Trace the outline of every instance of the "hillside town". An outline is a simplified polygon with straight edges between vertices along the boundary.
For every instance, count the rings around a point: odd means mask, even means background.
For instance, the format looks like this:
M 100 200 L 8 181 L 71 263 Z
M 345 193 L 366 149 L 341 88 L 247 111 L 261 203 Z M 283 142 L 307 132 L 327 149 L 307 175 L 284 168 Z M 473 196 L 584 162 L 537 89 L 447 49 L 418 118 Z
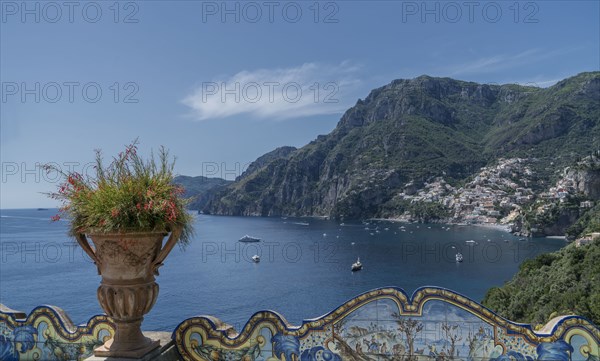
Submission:
M 448 211 L 448 217 L 441 217 L 440 221 L 451 223 L 503 226 L 512 231 L 520 230 L 520 224 L 526 213 L 531 212 L 536 216 L 543 217 L 545 213 L 550 213 L 557 207 L 562 204 L 575 201 L 582 210 L 591 209 L 596 204 L 593 200 L 581 197 L 581 187 L 577 178 L 569 168 L 565 169 L 556 183 L 545 191 L 536 193 L 532 186 L 535 181 L 536 176 L 531 166 L 536 159 L 511 158 L 501 159 L 494 165 L 481 168 L 477 175 L 461 187 L 455 187 L 449 184 L 441 177 L 436 178 L 433 182 L 425 183 L 421 189 L 415 190 L 414 184 L 407 184 L 404 191 L 396 197 L 401 200 L 408 201 L 412 204 L 437 202 L 445 207 Z M 406 221 L 414 221 L 414 216 L 407 211 L 399 219 Z
M 514 219 L 523 205 L 531 202 L 534 198 L 534 192 L 529 186 L 532 180 L 533 172 L 527 164 L 526 160 L 518 158 L 502 159 L 494 166 L 483 167 L 473 179 L 460 188 L 456 188 L 447 183 L 442 177 L 437 178 L 434 182 L 426 183 L 422 189 L 413 194 L 402 193 L 399 195 L 400 199 L 416 202 L 437 202 L 449 209 L 451 214 L 449 221 L 456 223 L 479 224 L 510 224 Z

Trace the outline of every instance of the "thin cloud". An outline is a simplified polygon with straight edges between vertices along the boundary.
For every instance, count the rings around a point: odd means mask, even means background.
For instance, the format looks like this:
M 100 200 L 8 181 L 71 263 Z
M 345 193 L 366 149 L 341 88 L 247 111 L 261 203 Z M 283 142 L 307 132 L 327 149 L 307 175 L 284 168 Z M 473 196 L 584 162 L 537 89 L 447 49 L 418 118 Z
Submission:
M 453 76 L 457 75 L 490 72 L 526 64 L 537 60 L 541 57 L 539 49 L 530 49 L 517 54 L 508 55 L 504 54 L 481 58 L 471 62 L 454 67 L 454 71 L 450 74 Z
M 454 76 L 469 74 L 473 74 L 490 73 L 522 66 L 535 63 L 571 52 L 577 49 L 557 49 L 549 51 L 545 51 L 537 48 L 532 48 L 516 54 L 499 54 L 492 56 L 484 57 L 463 63 L 450 66 L 443 69 L 444 73 Z
M 354 96 L 361 82 L 358 78 L 359 66 L 346 61 L 338 65 L 333 65 L 314 63 L 306 63 L 296 67 L 287 68 L 248 70 L 241 71 L 230 77 L 204 82 L 181 101 L 191 109 L 193 118 L 197 120 L 219 119 L 244 114 L 260 118 L 285 119 L 328 114 L 341 114 L 356 100 Z

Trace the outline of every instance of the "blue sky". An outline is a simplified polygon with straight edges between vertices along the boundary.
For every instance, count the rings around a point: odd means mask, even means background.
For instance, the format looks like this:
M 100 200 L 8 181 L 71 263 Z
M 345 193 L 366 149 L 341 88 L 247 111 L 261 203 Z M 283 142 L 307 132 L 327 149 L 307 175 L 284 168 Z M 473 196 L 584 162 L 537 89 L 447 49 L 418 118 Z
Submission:
M 600 70 L 600 7 L 598 1 L 428 1 L 309 1 L 273 2 L 202 1 L 84 2 L 67 5 L 62 2 L 0 1 L 1 154 L 2 168 L 0 208 L 50 207 L 56 204 L 39 193 L 54 189 L 56 182 L 35 169 L 35 163 L 55 162 L 66 169 L 80 170 L 93 159 L 93 149 L 100 148 L 107 154 L 115 154 L 133 139 L 139 136 L 142 152 L 165 144 L 178 159 L 176 169 L 179 174 L 233 177 L 258 156 L 282 145 L 302 146 L 319 135 L 331 131 L 344 111 L 372 89 L 399 78 L 410 78 L 424 74 L 488 83 L 516 83 L 545 86 L 583 71 Z

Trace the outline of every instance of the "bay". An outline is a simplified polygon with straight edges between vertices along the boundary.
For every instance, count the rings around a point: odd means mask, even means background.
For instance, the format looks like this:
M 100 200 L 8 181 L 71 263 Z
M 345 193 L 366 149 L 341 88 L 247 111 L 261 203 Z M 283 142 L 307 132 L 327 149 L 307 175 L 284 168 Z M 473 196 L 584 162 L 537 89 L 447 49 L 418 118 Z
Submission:
M 186 318 L 202 314 L 213 315 L 240 330 L 253 313 L 267 309 L 281 313 L 290 323 L 298 325 L 305 319 L 314 318 L 331 311 L 352 297 L 375 288 L 393 286 L 402 288 L 409 294 L 421 286 L 435 286 L 448 288 L 480 302 L 488 288 L 501 285 L 512 277 L 523 260 L 561 248 L 566 243 L 559 239 L 535 238 L 524 241 L 500 229 L 472 226 L 432 224 L 407 224 L 388 221 L 348 222 L 341 224 L 335 221 L 313 218 L 264 218 L 197 215 L 196 234 L 191 244 L 184 250 L 175 248 L 161 269 L 159 278 L 160 293 L 157 303 L 144 320 L 144 329 L 170 331 Z M 0 210 L 0 303 L 17 310 L 29 312 L 38 305 L 47 304 L 59 306 L 78 324 L 85 322 L 93 315 L 103 313 L 95 297 L 100 278 L 93 263 L 67 235 L 67 222 L 50 222 L 56 210 Z M 245 233 L 262 239 L 256 243 L 237 242 Z M 350 268 L 359 256 L 364 266 L 363 271 L 351 272 Z M 457 252 L 463 253 L 464 261 L 458 264 L 454 258 Z M 262 257 L 260 263 L 254 263 L 250 257 L 256 254 Z

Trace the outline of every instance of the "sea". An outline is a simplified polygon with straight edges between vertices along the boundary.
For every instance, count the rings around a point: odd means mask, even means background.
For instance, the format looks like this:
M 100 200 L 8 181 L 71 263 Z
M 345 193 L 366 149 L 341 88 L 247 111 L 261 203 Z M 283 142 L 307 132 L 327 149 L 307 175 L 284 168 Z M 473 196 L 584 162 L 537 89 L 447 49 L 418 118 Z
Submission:
M 501 229 L 478 226 L 404 223 L 376 220 L 343 223 L 319 218 L 239 217 L 196 215 L 194 240 L 185 249 L 176 247 L 167 258 L 157 279 L 161 291 L 154 307 L 142 323 L 145 330 L 171 331 L 184 319 L 199 315 L 214 316 L 240 330 L 254 313 L 264 310 L 276 311 L 294 325 L 327 313 L 359 294 L 381 287 L 399 287 L 409 294 L 424 286 L 436 286 L 451 289 L 479 302 L 489 288 L 501 285 L 513 276 L 522 262 L 539 254 L 557 250 L 565 245 L 565 240 L 544 238 L 520 239 Z M 10 308 L 28 313 L 38 305 L 53 305 L 62 308 L 76 324 L 85 323 L 91 316 L 103 313 L 95 294 L 101 279 L 93 263 L 67 234 L 68 223 L 64 221 L 53 222 L 49 219 L 56 213 L 55 209 L 19 209 L 15 210 L 0 210 L 0 302 Z M 262 240 L 256 243 L 244 243 L 237 241 L 246 234 Z M 363 267 L 362 271 L 352 272 L 351 266 L 359 257 Z M 456 262 L 456 253 L 463 254 L 463 262 Z M 254 254 L 262 257 L 258 264 L 251 259 Z

